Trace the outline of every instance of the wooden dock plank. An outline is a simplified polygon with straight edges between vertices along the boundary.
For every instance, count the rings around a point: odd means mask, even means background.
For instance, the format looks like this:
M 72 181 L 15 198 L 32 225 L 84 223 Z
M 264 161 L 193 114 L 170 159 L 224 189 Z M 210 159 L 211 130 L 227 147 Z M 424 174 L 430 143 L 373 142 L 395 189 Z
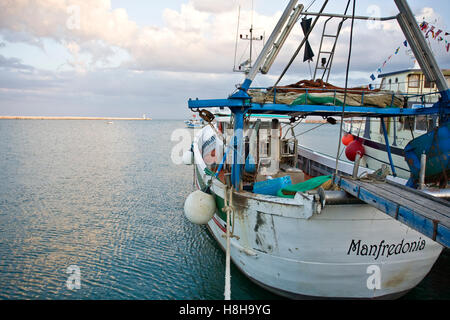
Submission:
M 387 191 L 379 187 L 382 184 L 372 184 L 364 182 L 365 183 L 355 182 L 359 187 L 369 191 L 380 198 L 387 199 L 392 202 L 421 214 L 430 219 L 434 219 L 438 216 L 442 221 L 442 219 L 446 221 L 450 224 L 450 218 L 445 215 L 442 215 L 440 211 L 431 209 L 430 208 L 408 198 L 408 194 L 404 190 L 401 196 L 397 194 Z M 444 208 L 441 209 L 444 210 Z
M 337 177 L 334 180 L 342 189 L 370 205 L 384 212 L 393 218 L 445 246 L 450 247 L 450 206 L 445 200 L 437 199 L 434 201 L 432 197 L 424 193 L 401 186 L 390 183 L 378 183 L 351 179 L 350 177 Z
M 408 197 L 408 200 L 414 202 L 423 207 L 428 208 L 432 210 L 442 214 L 450 218 L 450 206 L 442 206 L 442 204 L 438 202 L 423 196 L 417 193 L 412 193 L 416 196 Z M 409 192 L 392 184 L 387 183 L 380 183 L 377 187 L 402 197 Z M 408 193 L 411 194 L 411 192 Z

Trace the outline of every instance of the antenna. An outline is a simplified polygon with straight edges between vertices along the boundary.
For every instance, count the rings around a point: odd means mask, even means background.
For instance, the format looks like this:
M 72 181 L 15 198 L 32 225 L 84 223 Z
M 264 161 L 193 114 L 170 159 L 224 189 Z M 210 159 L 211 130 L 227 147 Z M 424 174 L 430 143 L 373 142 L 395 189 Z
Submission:
M 238 7 L 238 16 L 237 27 L 236 34 L 235 51 L 234 60 L 233 71 L 237 70 L 236 69 L 236 61 L 237 51 L 237 47 L 239 32 L 240 13 L 240 4 Z
M 236 37 L 235 51 L 235 55 L 233 71 L 236 72 L 241 72 L 248 73 L 252 67 L 253 51 L 253 41 L 263 41 L 264 46 L 264 35 L 254 36 L 253 19 L 253 14 L 254 8 L 252 0 L 251 21 L 251 25 L 249 30 L 249 34 L 239 34 L 240 14 L 240 5 L 238 8 L 238 19 Z M 240 40 L 249 41 L 249 58 L 239 64 L 239 65 L 236 69 L 236 62 L 238 42 Z

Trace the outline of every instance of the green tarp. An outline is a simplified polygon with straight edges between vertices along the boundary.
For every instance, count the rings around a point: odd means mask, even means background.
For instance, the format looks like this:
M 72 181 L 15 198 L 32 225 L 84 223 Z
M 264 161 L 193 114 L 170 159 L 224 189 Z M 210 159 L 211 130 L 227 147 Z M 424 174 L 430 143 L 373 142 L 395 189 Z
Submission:
M 321 97 L 308 94 L 305 93 L 297 97 L 291 104 L 292 105 L 330 105 L 343 106 L 343 102 L 340 100 L 331 96 L 321 96 Z
M 284 187 L 277 192 L 277 196 L 287 198 L 294 198 L 296 192 L 304 192 L 315 189 L 316 188 L 320 186 L 324 183 L 330 180 L 331 180 L 332 176 L 330 175 L 326 175 L 328 176 L 319 176 L 300 183 Z M 284 194 L 283 191 L 287 193 L 293 193 L 291 194 Z

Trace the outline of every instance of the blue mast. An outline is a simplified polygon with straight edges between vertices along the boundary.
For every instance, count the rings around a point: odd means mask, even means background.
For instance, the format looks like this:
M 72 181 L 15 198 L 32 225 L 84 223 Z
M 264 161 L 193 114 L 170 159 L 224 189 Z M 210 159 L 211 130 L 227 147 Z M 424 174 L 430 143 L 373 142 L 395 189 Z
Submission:
M 229 99 L 241 101 L 243 107 L 232 107 L 230 108 L 234 116 L 234 133 L 233 142 L 235 147 L 234 152 L 232 170 L 232 182 L 235 189 L 239 189 L 241 174 L 241 166 L 244 162 L 241 158 L 242 153 L 244 116 L 248 108 L 246 106 L 246 101 L 251 99 L 247 92 L 251 84 L 264 62 L 270 50 L 273 46 L 279 34 L 296 5 L 298 0 L 291 0 L 287 6 L 282 16 L 278 22 L 267 42 L 258 57 L 255 63 L 246 76 L 244 81 L 236 93 L 229 97 Z M 302 10 L 303 6 L 301 6 L 300 11 Z

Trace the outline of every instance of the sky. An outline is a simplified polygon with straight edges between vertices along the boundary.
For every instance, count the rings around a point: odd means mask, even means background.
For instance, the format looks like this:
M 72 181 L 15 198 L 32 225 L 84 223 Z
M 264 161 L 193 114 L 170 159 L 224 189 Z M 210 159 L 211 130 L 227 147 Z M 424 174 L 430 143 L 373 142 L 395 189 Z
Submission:
M 227 98 L 243 80 L 243 74 L 232 72 L 235 59 L 239 63 L 248 58 L 248 41 L 239 41 L 235 50 L 239 8 L 239 34 L 247 34 L 252 23 L 256 36 L 263 35 L 267 39 L 289 1 L 237 0 L 222 1 L 206 0 L 16 0 L 0 2 L 0 115 L 37 116 L 95 116 L 140 117 L 144 114 L 155 119 L 183 119 L 191 116 L 186 104 L 189 98 Z M 407 48 L 402 46 L 404 38 L 397 21 L 382 22 L 356 21 L 354 30 L 349 84 L 353 86 L 371 84 L 370 76 L 392 55 L 383 68 L 382 73 L 412 68 L 414 60 Z M 419 24 L 424 20 L 445 32 L 450 30 L 448 15 L 450 11 L 450 0 L 408 0 Z M 298 22 L 269 73 L 257 76 L 253 84 L 264 87 L 273 85 L 302 38 L 302 30 Z M 347 20 L 342 30 L 337 47 L 329 82 L 339 86 L 344 85 L 351 22 Z M 356 14 L 368 16 L 393 16 L 398 13 L 394 1 L 356 0 Z M 303 62 L 303 50 L 280 83 L 284 85 L 311 78 L 316 63 Z M 444 42 L 430 39 L 429 43 L 441 68 L 450 68 L 450 53 L 446 50 Z M 320 19 L 309 39 L 317 57 L 325 17 Z M 330 0 L 324 12 L 344 13 L 347 0 Z M 302 2 L 312 12 L 318 12 L 324 1 L 307 0 Z M 336 21 L 331 21 L 328 31 L 335 32 Z M 255 41 L 255 51 L 260 50 L 263 44 Z M 393 54 L 400 45 L 398 54 Z M 443 38 L 450 41 L 450 35 Z

